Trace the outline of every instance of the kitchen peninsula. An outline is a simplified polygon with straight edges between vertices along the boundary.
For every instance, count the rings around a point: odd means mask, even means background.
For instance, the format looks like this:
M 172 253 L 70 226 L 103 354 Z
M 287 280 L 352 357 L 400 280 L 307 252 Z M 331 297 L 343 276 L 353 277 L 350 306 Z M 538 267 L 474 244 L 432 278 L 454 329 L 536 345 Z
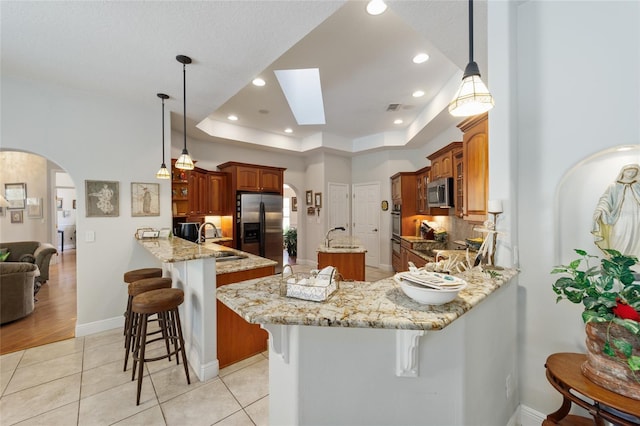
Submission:
M 275 263 L 274 261 L 212 243 L 199 245 L 177 237 L 137 240 L 140 247 L 162 262 L 164 275 L 172 278 L 174 287 L 182 289 L 185 294 L 180 310 L 189 364 L 201 381 L 216 377 L 220 367 L 218 357 L 219 349 L 227 350 L 229 345 L 225 343 L 226 348 L 218 348 L 221 344 L 217 329 L 216 286 L 221 283 L 225 283 L 273 274 Z
M 512 282 L 518 271 L 509 269 L 490 275 L 476 268 L 458 275 L 469 283 L 453 302 L 438 306 L 418 304 L 405 296 L 393 278 L 372 282 L 342 282 L 339 289 L 328 301 L 319 303 L 279 296 L 280 278 L 276 276 L 236 283 L 219 289 L 218 299 L 249 322 L 260 324 L 270 332 L 269 380 L 270 384 L 270 424 L 386 425 L 391 424 L 450 425 L 475 424 L 507 424 L 517 404 L 510 387 L 505 395 L 505 383 L 511 383 L 516 368 L 513 353 L 517 337 L 515 322 L 516 286 Z

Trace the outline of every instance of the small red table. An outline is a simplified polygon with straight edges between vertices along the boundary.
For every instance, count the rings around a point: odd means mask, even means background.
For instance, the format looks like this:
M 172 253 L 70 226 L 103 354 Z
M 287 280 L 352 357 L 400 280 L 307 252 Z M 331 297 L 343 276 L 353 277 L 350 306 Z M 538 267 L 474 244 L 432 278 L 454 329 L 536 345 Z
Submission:
M 556 425 L 604 425 L 604 419 L 617 425 L 626 426 L 638 425 L 640 421 L 640 400 L 632 399 L 610 391 L 595 384 L 582 374 L 581 366 L 586 360 L 586 355 L 575 353 L 558 353 L 548 356 L 545 365 L 547 378 L 551 385 L 563 395 L 563 402 L 561 407 L 553 413 L 549 414 L 543 422 L 543 426 Z M 593 420 L 580 416 L 568 415 L 572 402 L 584 408 L 593 416 Z M 623 414 L 636 417 L 635 421 L 616 414 L 613 409 Z

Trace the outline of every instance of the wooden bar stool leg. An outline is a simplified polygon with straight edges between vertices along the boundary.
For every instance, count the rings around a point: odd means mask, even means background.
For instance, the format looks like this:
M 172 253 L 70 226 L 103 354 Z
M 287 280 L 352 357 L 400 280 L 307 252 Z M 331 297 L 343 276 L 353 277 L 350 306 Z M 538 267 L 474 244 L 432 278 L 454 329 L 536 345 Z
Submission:
M 139 350 L 138 356 L 139 362 L 138 381 L 137 388 L 137 405 L 139 405 L 140 401 L 141 390 L 142 384 L 144 364 L 146 343 L 146 338 L 141 338 L 141 344 Z M 136 339 L 139 339 L 141 335 L 146 337 L 148 314 L 142 314 L 140 320 L 140 332 Z
M 172 311 L 175 321 L 175 325 L 177 329 L 178 337 L 180 346 L 180 350 L 182 355 L 185 372 L 188 384 L 190 384 L 189 370 L 186 355 L 186 351 L 185 351 L 183 335 L 181 329 L 181 324 L 179 316 L 178 309 L 176 308 Z M 176 359 L 178 356 L 176 353 Z

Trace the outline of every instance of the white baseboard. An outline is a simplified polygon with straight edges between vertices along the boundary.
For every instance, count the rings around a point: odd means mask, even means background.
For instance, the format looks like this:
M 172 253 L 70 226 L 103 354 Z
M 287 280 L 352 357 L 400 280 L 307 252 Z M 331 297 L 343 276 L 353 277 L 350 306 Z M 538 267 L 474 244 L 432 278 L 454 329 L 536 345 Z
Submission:
M 76 326 L 75 333 L 76 337 L 84 336 L 117 328 L 124 328 L 124 316 L 119 316 L 112 318 L 98 321 L 84 324 L 77 324 Z
M 519 410 L 519 419 L 520 417 L 519 426 L 539 426 L 546 419 L 546 415 L 531 408 L 527 406 L 520 405 Z

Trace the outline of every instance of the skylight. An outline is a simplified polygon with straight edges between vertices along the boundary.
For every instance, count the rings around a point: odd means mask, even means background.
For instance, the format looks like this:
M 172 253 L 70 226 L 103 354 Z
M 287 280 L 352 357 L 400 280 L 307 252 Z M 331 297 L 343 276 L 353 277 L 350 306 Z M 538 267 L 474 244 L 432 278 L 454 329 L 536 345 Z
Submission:
M 274 72 L 282 89 L 291 110 L 296 120 L 299 125 L 310 125 L 325 124 L 325 117 L 321 85 L 318 68 L 312 68 L 308 69 L 276 70 Z

